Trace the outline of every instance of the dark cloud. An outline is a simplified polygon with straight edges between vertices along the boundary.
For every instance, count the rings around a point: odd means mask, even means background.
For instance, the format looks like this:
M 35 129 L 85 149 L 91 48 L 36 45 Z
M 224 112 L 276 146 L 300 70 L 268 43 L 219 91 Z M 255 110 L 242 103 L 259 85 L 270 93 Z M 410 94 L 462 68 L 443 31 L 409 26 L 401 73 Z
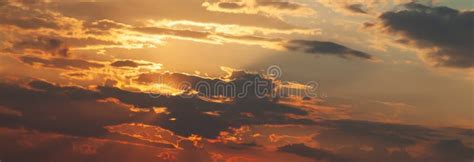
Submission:
M 94 89 L 87 89 L 71 86 L 60 86 L 42 81 L 33 81 L 26 85 L 22 86 L 0 83 L 0 105 L 21 113 L 21 116 L 0 114 L 0 127 L 33 129 L 42 132 L 51 132 L 74 136 L 103 138 L 127 141 L 160 147 L 173 148 L 170 144 L 148 142 L 143 139 L 137 139 L 109 132 L 105 127 L 129 123 L 140 123 L 160 127 L 171 131 L 177 135 L 187 137 L 194 134 L 211 139 L 217 139 L 222 131 L 233 132 L 228 128 L 238 128 L 244 125 L 294 125 L 300 129 L 311 130 L 318 133 L 313 138 L 318 144 L 318 148 L 310 147 L 304 144 L 286 144 L 278 148 L 278 152 L 285 152 L 320 161 L 336 162 L 347 161 L 375 162 L 380 161 L 392 162 L 401 161 L 428 161 L 433 162 L 456 161 L 462 162 L 472 160 L 472 148 L 463 143 L 460 139 L 439 130 L 412 125 L 394 124 L 364 121 L 348 120 L 323 120 L 315 122 L 292 116 L 306 114 L 302 110 L 277 104 L 267 99 L 259 99 L 251 98 L 230 103 L 214 103 L 194 97 L 172 96 L 160 96 L 137 92 L 132 92 L 113 87 L 98 87 Z M 199 149 L 183 145 L 188 153 L 183 158 L 189 160 L 190 157 L 201 158 L 205 161 L 209 161 L 207 154 Z M 88 146 L 84 149 L 85 153 L 94 153 L 88 157 L 100 157 L 108 155 L 105 150 L 112 148 L 118 149 L 123 147 L 113 145 L 108 147 L 106 143 L 104 148 L 92 149 Z M 248 154 L 248 150 L 260 145 L 260 140 L 248 144 L 244 143 L 240 146 L 231 145 L 227 148 Z M 165 107 L 168 113 L 140 112 L 129 111 L 131 107 L 150 109 L 154 107 Z M 412 156 L 407 147 L 422 145 L 429 152 L 425 155 Z M 13 151 L 7 151 L 10 159 L 22 159 Z M 42 157 L 34 156 L 40 159 L 47 159 L 51 157 L 41 152 L 37 153 Z M 284 136 L 284 127 L 272 131 Z M 363 146 L 371 147 L 372 151 L 364 151 L 359 148 Z M 1 140 L 10 139 L 14 136 L 5 137 L 0 130 Z M 9 147 L 18 149 L 15 143 L 7 142 Z M 245 74 L 235 74 L 234 78 L 245 78 Z M 218 112 L 219 115 L 209 115 L 204 112 Z M 399 148 L 399 151 L 388 151 L 387 148 Z M 49 151 L 56 147 L 39 147 Z M 0 147 L 0 155 L 6 151 L 4 147 Z M 118 102 L 103 102 L 115 98 Z M 63 142 L 68 146 L 76 142 Z M 463 128 L 456 132 L 467 132 Z M 28 152 L 31 156 L 38 155 Z M 244 113 L 253 115 L 242 115 Z
M 318 143 L 320 147 L 332 150 L 334 154 L 351 159 L 351 161 L 371 162 L 382 161 L 390 162 L 405 161 L 428 161 L 433 162 L 456 161 L 462 162 L 472 160 L 472 155 L 468 153 L 473 151 L 472 146 L 467 146 L 460 140 L 468 140 L 472 137 L 458 137 L 462 133 L 447 129 L 437 129 L 414 125 L 351 120 L 327 120 L 317 124 L 322 127 L 316 136 L 313 137 Z M 422 154 L 417 151 L 421 149 L 426 150 Z M 407 148 L 415 148 L 418 150 L 411 150 Z M 362 147 L 369 148 L 367 151 Z M 448 134 L 458 134 L 454 136 Z M 456 150 L 457 154 L 452 150 Z
M 322 145 L 333 147 L 342 146 L 346 143 L 349 143 L 357 145 L 370 145 L 376 148 L 384 148 L 390 146 L 394 147 L 395 146 L 400 147 L 412 145 L 421 140 L 428 140 L 436 137 L 436 130 L 414 125 L 392 124 L 366 121 L 350 120 L 338 120 L 334 121 L 327 121 L 321 124 L 331 128 L 336 128 L 323 132 L 314 139 L 321 140 Z M 345 138 L 346 135 L 350 135 L 355 138 Z
M 255 8 L 260 7 L 269 7 L 281 10 L 296 10 L 301 8 L 303 7 L 299 4 L 285 1 L 262 0 L 255 0 L 255 2 L 251 4 L 242 3 L 236 2 L 219 2 L 217 3 L 219 8 L 228 9 L 240 9 L 248 7 L 250 8 L 255 7 Z
M 278 151 L 290 153 L 305 157 L 311 158 L 317 161 L 337 162 L 349 161 L 337 155 L 336 155 L 329 151 L 316 148 L 312 148 L 307 146 L 303 144 L 292 144 L 284 146 L 278 148 Z
M 369 22 L 364 22 L 362 26 L 365 28 L 370 28 L 375 26 L 377 24 Z
M 57 56 L 61 56 L 65 57 L 69 55 L 69 48 L 66 44 L 65 42 L 58 38 L 47 37 L 41 36 L 33 36 L 33 37 L 22 39 L 24 40 L 16 41 L 11 42 L 13 43 L 12 47 L 3 50 L 6 51 L 21 54 L 43 54 Z
M 36 81 L 30 83 L 30 86 L 36 90 L 17 87 L 12 85 L 4 84 L 0 85 L 1 93 L 0 104 L 10 106 L 23 113 L 23 116 L 19 118 L 0 117 L 1 125 L 5 127 L 24 127 L 43 131 L 60 133 L 79 136 L 99 136 L 107 133 L 103 126 L 111 124 L 118 124 L 127 121 L 130 117 L 127 109 L 123 107 L 109 103 L 100 103 L 95 101 L 97 93 L 78 88 L 72 87 L 63 88 L 55 86 L 45 82 Z
M 441 6 L 437 7 L 426 6 L 418 3 L 409 3 L 402 6 L 405 8 L 398 11 L 392 11 L 383 13 L 379 18 L 382 20 L 383 24 L 390 32 L 403 35 L 410 44 L 413 44 L 420 48 L 432 49 L 437 48 L 433 50 L 426 56 L 429 61 L 434 62 L 436 66 L 443 66 L 461 68 L 470 68 L 474 67 L 474 45 L 474 11 L 460 11 L 450 8 Z
M 437 159 L 439 159 L 445 161 L 452 161 L 467 162 L 472 161 L 473 158 L 474 160 L 474 148 L 467 147 L 467 146 L 463 144 L 460 140 L 441 140 L 432 146 L 432 149 L 435 157 L 436 155 Z
M 347 4 L 346 9 L 352 12 L 362 14 L 366 14 L 368 13 L 363 4 L 350 4 L 352 5 L 348 5 Z
M 139 63 L 132 60 L 119 60 L 117 61 L 116 61 L 110 64 L 111 66 L 118 67 L 130 67 L 135 68 L 141 66 L 147 66 L 152 64 L 148 63 Z
M 35 161 L 39 162 L 62 161 L 66 160 L 72 162 L 84 162 L 82 161 L 95 162 L 111 161 L 118 162 L 132 162 L 136 161 L 147 162 L 168 162 L 172 160 L 179 162 L 197 161 L 198 162 L 207 162 L 212 161 L 210 154 L 204 150 L 196 148 L 191 145 L 186 145 L 186 150 L 179 150 L 163 146 L 155 145 L 151 143 L 139 143 L 136 141 L 129 141 L 122 139 L 115 139 L 111 138 L 105 139 L 91 138 L 87 138 L 54 133 L 39 132 L 34 130 L 11 129 L 5 128 L 0 128 L 0 153 L 1 161 Z
M 312 120 L 293 118 L 286 115 L 305 115 L 305 111 L 277 104 L 267 99 L 248 99 L 226 104 L 209 102 L 195 97 L 169 96 L 151 97 L 156 96 L 145 93 L 131 92 L 112 87 L 98 87 L 95 91 L 74 87 L 62 87 L 41 81 L 34 81 L 29 84 L 30 89 L 7 84 L 0 84 L 0 105 L 11 107 L 23 114 L 21 118 L 9 116 L 0 116 L 1 125 L 10 127 L 19 126 L 47 131 L 84 136 L 101 136 L 107 134 L 104 126 L 138 122 L 162 127 L 182 136 L 198 135 L 207 138 L 217 138 L 221 131 L 228 131 L 231 127 L 237 128 L 243 125 L 256 124 L 301 124 L 305 125 L 312 124 Z M 152 111 L 148 112 L 130 112 L 130 106 L 152 110 L 156 107 L 165 107 L 168 113 L 157 114 Z M 110 98 L 117 98 L 122 103 L 106 102 L 98 102 Z M 219 112 L 217 116 L 204 113 L 206 112 Z M 253 116 L 242 115 L 249 112 Z M 54 124 L 59 121 L 63 124 Z M 24 100 L 29 102 L 19 101 Z
M 84 73 L 76 72 L 72 73 L 68 73 L 65 75 L 75 78 L 84 78 L 88 77 L 88 75 Z
M 105 66 L 102 64 L 88 61 L 79 59 L 56 58 L 45 59 L 43 58 L 31 56 L 22 56 L 18 58 L 24 63 L 31 65 L 39 65 L 45 67 L 52 68 L 65 69 L 69 70 L 76 69 L 85 69 L 100 68 Z
M 282 1 L 266 0 L 256 0 L 257 4 L 257 6 L 266 6 L 275 8 L 279 9 L 294 10 L 301 8 L 302 6 L 299 4 L 286 1 Z
M 314 41 L 308 40 L 290 40 L 285 46 L 288 50 L 295 51 L 301 50 L 307 53 L 321 55 L 331 55 L 338 56 L 344 58 L 349 58 L 354 57 L 369 60 L 374 59 L 371 55 L 364 52 L 352 49 L 336 43 L 330 42 L 317 41 L 313 40 Z

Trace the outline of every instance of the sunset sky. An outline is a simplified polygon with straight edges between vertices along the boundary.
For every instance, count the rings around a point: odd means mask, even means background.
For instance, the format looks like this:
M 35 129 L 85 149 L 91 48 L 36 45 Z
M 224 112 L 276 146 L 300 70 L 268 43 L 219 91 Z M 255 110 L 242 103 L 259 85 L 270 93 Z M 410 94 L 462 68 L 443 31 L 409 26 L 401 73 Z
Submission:
M 349 161 L 372 162 L 398 162 L 402 161 L 425 162 L 471 162 L 474 157 L 474 2 L 469 0 L 27 0 L 0 0 L 0 161 L 128 161 L 313 161 L 334 162 Z M 231 96 L 226 89 L 215 88 L 219 84 L 235 86 L 242 96 Z M 265 93 L 260 97 L 256 85 L 245 88 L 245 82 L 263 81 Z M 201 81 L 210 86 L 211 93 L 205 93 L 198 86 Z

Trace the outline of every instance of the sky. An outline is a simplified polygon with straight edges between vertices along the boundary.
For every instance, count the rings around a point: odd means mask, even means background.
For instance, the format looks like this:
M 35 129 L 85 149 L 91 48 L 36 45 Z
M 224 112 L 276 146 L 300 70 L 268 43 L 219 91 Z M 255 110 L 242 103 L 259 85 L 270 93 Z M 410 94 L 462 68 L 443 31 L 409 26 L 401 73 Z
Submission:
M 346 161 L 379 162 L 414 161 L 419 162 L 472 161 L 474 157 L 473 119 L 474 113 L 474 2 L 465 0 L 180 0 L 0 0 L 0 157 L 0 161 L 224 161 L 314 161 L 333 162 Z

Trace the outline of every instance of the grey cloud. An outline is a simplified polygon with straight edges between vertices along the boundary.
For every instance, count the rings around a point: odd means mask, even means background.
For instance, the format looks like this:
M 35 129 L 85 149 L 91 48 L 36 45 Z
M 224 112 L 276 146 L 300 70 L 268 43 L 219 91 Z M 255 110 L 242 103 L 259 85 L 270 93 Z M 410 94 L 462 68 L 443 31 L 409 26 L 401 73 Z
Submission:
M 474 67 L 474 11 L 461 11 L 443 6 L 437 7 L 426 6 L 418 3 L 409 3 L 402 6 L 405 8 L 398 11 L 392 11 L 383 13 L 379 18 L 382 20 L 383 24 L 390 32 L 403 35 L 406 39 L 406 40 L 420 48 L 437 48 L 439 49 L 428 53 L 427 58 L 435 63 L 436 66 L 443 66 L 459 68 L 470 68 Z
M 295 51 L 303 50 L 305 53 L 321 55 L 332 55 L 337 56 L 343 58 L 348 58 L 352 57 L 370 60 L 374 58 L 369 54 L 361 51 L 355 50 L 339 44 L 331 42 L 318 41 L 314 40 L 290 40 L 285 46 L 288 50 Z

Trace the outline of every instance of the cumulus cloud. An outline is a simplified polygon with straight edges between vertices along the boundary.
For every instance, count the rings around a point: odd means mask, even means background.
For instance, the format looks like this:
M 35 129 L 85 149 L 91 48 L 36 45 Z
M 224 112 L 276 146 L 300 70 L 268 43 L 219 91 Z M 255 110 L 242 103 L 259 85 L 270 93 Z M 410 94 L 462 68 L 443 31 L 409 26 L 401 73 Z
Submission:
M 447 7 L 439 6 L 427 6 L 416 3 L 408 3 L 403 5 L 403 9 L 383 13 L 379 18 L 382 22 L 383 27 L 390 33 L 396 34 L 402 36 L 401 42 L 423 49 L 427 51 L 423 56 L 425 60 L 437 66 L 441 66 L 459 68 L 470 68 L 474 67 L 474 45 L 474 39 L 473 35 L 474 29 L 474 11 L 461 11 Z
M 332 55 L 337 56 L 343 58 L 351 58 L 351 57 L 369 60 L 374 59 L 372 58 L 374 57 L 367 53 L 349 48 L 339 44 L 331 42 L 318 41 L 314 40 L 290 40 L 285 46 L 288 50 L 295 51 L 303 51 L 306 53 L 320 55 Z

